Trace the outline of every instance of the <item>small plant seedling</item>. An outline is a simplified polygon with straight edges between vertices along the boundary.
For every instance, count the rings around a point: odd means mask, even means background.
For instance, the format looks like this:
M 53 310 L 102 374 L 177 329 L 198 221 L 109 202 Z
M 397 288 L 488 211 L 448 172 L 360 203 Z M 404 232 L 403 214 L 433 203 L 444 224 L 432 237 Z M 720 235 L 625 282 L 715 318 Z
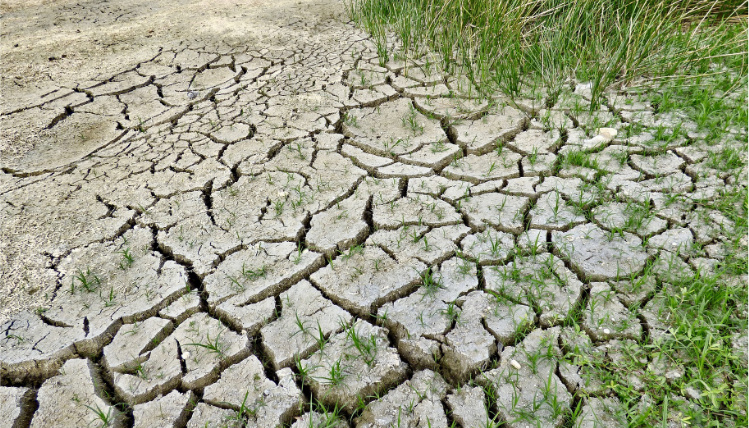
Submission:
M 71 293 L 75 292 L 76 280 L 82 288 L 88 292 L 92 292 L 96 290 L 101 284 L 101 280 L 96 275 L 91 272 L 90 268 L 87 268 L 86 272 L 79 270 L 71 282 Z
M 348 338 L 352 341 L 354 348 L 356 348 L 368 366 L 372 366 L 373 365 L 377 355 L 377 336 L 373 334 L 367 338 L 361 337 L 354 326 L 352 326 L 348 329 L 347 334 Z
M 448 318 L 448 320 L 452 323 L 458 324 L 460 317 L 460 311 L 457 306 L 454 302 L 450 302 L 446 308 L 439 311 L 443 314 Z
M 430 252 L 431 250 L 431 246 L 429 245 L 427 236 L 424 236 L 423 239 L 424 247 L 424 251 L 426 252 Z
M 105 307 L 110 307 L 114 306 L 115 302 L 115 299 L 116 295 L 115 295 L 113 287 L 110 287 L 110 291 L 106 297 L 102 296 L 101 295 L 101 289 L 100 292 L 100 296 L 104 301 Z
M 220 341 L 220 337 L 223 331 L 220 331 L 215 338 L 211 339 L 210 334 L 206 334 L 206 338 L 205 342 L 194 342 L 185 344 L 185 346 L 193 346 L 202 348 L 216 354 L 219 358 L 223 358 L 225 355 L 225 345 Z
M 489 234 L 489 241 L 491 248 L 490 250 L 492 255 L 496 257 L 499 256 L 501 249 L 501 241 L 499 237 L 493 238 Z
M 93 412 L 94 412 L 100 423 L 99 428 L 110 427 L 113 421 L 112 409 L 111 407 L 107 409 L 106 413 L 100 408 L 98 404 L 93 407 L 88 405 L 84 406 Z
M 228 280 L 229 279 L 231 286 L 232 289 L 238 292 L 240 292 L 244 291 L 245 287 L 245 285 L 240 282 L 238 278 L 231 275 L 227 275 Z
M 279 199 L 274 201 L 274 209 L 276 216 L 278 216 L 282 215 L 284 210 L 284 206 L 286 201 L 284 200 Z
M 303 255 L 304 247 L 300 241 L 297 246 L 297 252 L 293 260 L 294 264 L 298 264 L 301 262 Z
M 302 361 L 297 355 L 294 358 L 296 370 L 299 378 L 302 384 L 303 385 L 307 384 L 307 380 L 312 376 L 310 375 L 311 369 L 309 366 L 305 366 Z
M 591 155 L 585 152 L 581 151 L 571 151 L 566 153 L 564 159 L 565 164 L 572 166 L 582 167 L 597 170 L 599 169 L 599 167 L 597 159 L 591 157 Z
M 354 256 L 358 254 L 363 254 L 364 250 L 364 246 L 360 244 L 352 247 L 347 251 L 342 253 L 341 255 L 341 259 L 343 260 L 347 260 Z
M 402 123 L 404 127 L 409 128 L 414 135 L 422 135 L 424 132 L 424 126 L 420 124 L 417 118 L 417 112 L 415 108 L 411 104 L 409 114 L 407 117 L 402 118 Z
M 335 386 L 341 385 L 347 375 L 344 370 L 341 366 L 341 357 L 335 363 L 331 365 L 329 372 L 329 377 L 321 378 L 329 384 Z
M 528 156 L 528 159 L 531 165 L 535 165 L 537 161 L 538 155 L 538 147 L 534 146 L 532 151 L 531 152 Z
M 315 423 L 312 417 L 309 418 L 309 428 L 333 428 L 339 426 L 343 420 L 343 416 L 337 403 L 332 409 L 330 409 L 320 402 L 316 402 L 311 405 L 311 409 L 323 418 Z
M 301 144 L 302 143 L 296 143 L 294 149 L 295 149 L 300 160 L 304 160 L 306 159 L 306 155 L 303 152 L 303 148 Z
M 425 273 L 421 276 L 422 282 L 422 286 L 425 290 L 428 295 L 434 295 L 439 289 L 444 288 L 441 277 L 435 277 L 432 271 L 432 268 L 428 268 Z
M 305 335 L 309 334 L 309 327 L 304 326 L 307 323 L 300 318 L 298 313 L 295 313 L 295 325 L 297 326 L 298 330 L 292 334 L 292 336 L 296 335 L 298 333 Z
M 138 363 L 134 365 L 131 369 L 134 374 L 140 378 L 145 379 L 143 380 L 148 380 L 148 377 L 144 367 L 143 367 L 142 363 L 138 362 Z
M 247 268 L 245 264 L 243 263 L 241 275 L 251 281 L 261 278 L 265 277 L 268 272 L 267 265 L 262 265 L 261 267 L 254 269 Z
M 9 340 L 11 339 L 16 341 L 16 344 L 20 344 L 26 341 L 25 340 L 22 336 L 21 336 L 13 334 L 10 334 L 5 336 L 5 338 Z
M 357 117 L 347 112 L 346 111 L 343 115 L 343 122 L 347 125 L 354 128 L 358 127 L 357 118 Z
M 439 153 L 449 150 L 446 146 L 444 141 L 438 141 L 431 144 L 430 149 L 432 153 Z
M 472 262 L 467 259 L 462 253 L 456 254 L 456 255 L 460 260 L 460 261 L 458 265 L 458 272 L 462 275 L 466 275 L 470 274 L 471 271 L 474 266 Z
M 122 259 L 120 262 L 119 267 L 123 270 L 132 266 L 134 262 L 134 258 L 130 251 L 130 247 L 128 247 L 121 250 L 120 253 L 122 255 Z
M 226 420 L 231 421 L 243 422 L 246 418 L 256 416 L 257 414 L 257 407 L 253 407 L 248 404 L 249 392 L 250 391 L 246 391 L 243 400 L 240 404 L 235 412 L 231 417 Z M 229 402 L 225 404 L 230 404 Z
M 317 332 L 316 336 L 312 336 L 320 350 L 323 350 L 327 342 L 324 331 L 321 327 L 319 320 L 317 322 Z

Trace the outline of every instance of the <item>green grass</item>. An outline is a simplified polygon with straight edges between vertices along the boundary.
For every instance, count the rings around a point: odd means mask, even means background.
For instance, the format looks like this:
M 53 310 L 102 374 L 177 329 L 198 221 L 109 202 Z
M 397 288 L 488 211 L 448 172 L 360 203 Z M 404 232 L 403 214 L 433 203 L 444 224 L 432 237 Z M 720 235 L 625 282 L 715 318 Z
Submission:
M 339 357 L 334 364 L 332 364 L 329 370 L 329 376 L 321 378 L 323 380 L 327 383 L 335 387 L 341 385 L 345 379 L 348 375 L 344 370 L 344 369 L 341 365 L 341 358 Z
M 569 352 L 563 359 L 584 368 L 584 379 L 597 380 L 616 396 L 622 404 L 629 426 L 636 427 L 664 426 L 664 420 L 696 426 L 716 427 L 721 426 L 746 426 L 747 367 L 732 346 L 735 334 L 746 334 L 746 303 L 749 298 L 745 278 L 747 271 L 746 246 L 740 242 L 747 231 L 747 188 L 742 187 L 737 190 L 728 191 L 711 201 L 698 201 L 698 206 L 720 212 L 734 222 L 732 229 L 724 231 L 726 235 L 735 238 L 727 242 L 728 254 L 713 273 L 696 271 L 680 276 L 676 270 L 668 267 L 658 273 L 661 289 L 652 299 L 648 299 L 648 308 L 632 307 L 633 313 L 647 311 L 656 313 L 668 334 L 656 335 L 652 328 L 647 338 L 625 344 L 620 358 L 609 358 L 599 353 L 576 349 Z M 683 368 L 683 374 L 674 379 L 667 377 L 666 372 L 674 368 Z M 667 371 L 652 370 L 649 365 L 663 360 Z M 699 392 L 699 398 L 683 399 L 689 390 Z M 649 397 L 650 406 L 642 406 L 643 395 Z M 566 324 L 580 330 L 576 321 L 572 319 Z M 640 387 L 631 381 L 633 373 L 639 379 Z M 653 274 L 649 266 L 641 278 Z
M 207 333 L 204 341 L 200 342 L 194 342 L 185 344 L 184 346 L 192 346 L 205 349 L 211 353 L 216 354 L 219 359 L 225 358 L 225 351 L 226 345 L 220 340 L 221 334 L 224 332 L 220 330 L 214 338 L 210 338 L 210 333 Z
M 76 280 L 81 288 L 88 292 L 93 292 L 101 286 L 102 282 L 98 276 L 94 273 L 92 273 L 90 268 L 87 268 L 85 273 L 79 269 L 71 282 L 71 294 L 75 293 L 76 285 Z
M 99 423 L 98 427 L 102 428 L 111 426 L 114 420 L 112 413 L 112 407 L 108 408 L 106 413 L 97 404 L 95 408 L 91 406 L 86 405 L 85 407 L 92 411 L 97 417 Z
M 374 364 L 377 356 L 378 346 L 377 341 L 377 337 L 374 333 L 368 337 L 366 337 L 357 332 L 355 324 L 346 331 L 348 339 L 350 339 L 353 346 L 359 353 L 366 364 L 370 367 Z
M 331 408 L 326 406 L 318 401 L 316 401 L 310 404 L 311 410 L 317 413 L 319 419 L 315 425 L 315 419 L 311 414 L 308 423 L 308 428 L 333 428 L 339 426 L 345 426 L 345 417 L 342 413 L 340 408 L 336 405 Z
M 736 426 L 746 426 L 746 387 L 747 371 L 731 348 L 734 333 L 746 328 L 746 321 L 737 316 L 741 306 L 745 306 L 747 295 L 745 284 L 741 281 L 732 286 L 725 284 L 729 270 L 724 270 L 716 275 L 704 276 L 697 274 L 683 278 L 675 285 L 663 291 L 664 299 L 657 301 L 660 317 L 670 329 L 670 333 L 657 340 L 652 339 L 640 343 L 630 342 L 625 345 L 620 358 L 610 359 L 599 353 L 576 350 L 567 355 L 565 359 L 588 369 L 583 379 L 596 379 L 619 398 L 626 412 L 629 425 L 635 427 L 662 426 L 664 415 L 672 420 L 685 422 L 692 426 L 727 426 L 728 421 L 734 421 Z M 662 372 L 650 369 L 648 362 L 662 361 L 667 369 Z M 688 402 L 683 398 L 689 389 L 698 391 L 701 396 Z M 683 374 L 675 378 L 668 378 L 667 370 L 683 368 Z M 645 394 L 652 400 L 648 408 L 640 405 Z M 634 373 L 645 389 L 640 389 L 631 381 Z
M 508 0 L 496 1 L 474 0 L 348 0 L 347 5 L 352 20 L 372 34 L 383 64 L 394 55 L 418 56 L 428 48 L 438 59 L 437 66 L 449 72 L 459 70 L 468 74 L 485 92 L 499 90 L 513 97 L 543 87 L 552 97 L 570 77 L 592 84 L 592 111 L 604 90 L 615 84 L 633 82 L 644 76 L 651 80 L 715 74 L 710 64 L 727 64 L 739 72 L 739 76 L 725 77 L 724 87 L 732 87 L 737 77 L 746 75 L 746 27 L 736 23 L 736 15 L 746 13 L 746 4 L 736 0 L 717 2 L 705 0 L 666 1 L 662 0 L 596 0 L 575 2 L 562 0 Z M 388 51 L 386 33 L 392 31 L 402 43 L 402 51 Z
M 441 276 L 436 275 L 432 272 L 432 268 L 428 268 L 421 276 L 422 282 L 422 286 L 428 296 L 434 296 L 438 291 L 444 287 Z

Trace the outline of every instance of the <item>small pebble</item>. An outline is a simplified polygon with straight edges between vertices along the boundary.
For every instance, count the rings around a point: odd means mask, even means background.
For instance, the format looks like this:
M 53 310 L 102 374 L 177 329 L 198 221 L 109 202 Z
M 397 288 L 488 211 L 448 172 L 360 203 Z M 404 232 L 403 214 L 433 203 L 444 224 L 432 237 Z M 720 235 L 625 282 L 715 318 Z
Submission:
M 613 128 L 600 128 L 597 135 L 594 137 L 584 141 L 588 144 L 594 144 L 594 145 L 602 143 L 607 143 L 611 141 L 615 138 L 617 134 L 617 130 Z
M 608 335 L 612 332 L 607 328 L 604 328 L 603 331 L 604 334 Z
M 598 131 L 598 135 L 602 136 L 608 140 L 609 141 L 616 137 L 618 133 L 616 129 L 612 128 L 600 128 Z

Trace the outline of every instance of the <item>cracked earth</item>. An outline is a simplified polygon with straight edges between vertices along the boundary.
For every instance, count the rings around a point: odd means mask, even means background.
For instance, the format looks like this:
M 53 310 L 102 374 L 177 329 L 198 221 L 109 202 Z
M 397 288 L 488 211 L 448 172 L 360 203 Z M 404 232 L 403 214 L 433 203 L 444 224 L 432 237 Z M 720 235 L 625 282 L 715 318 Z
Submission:
M 135 1 L 115 4 L 40 2 L 35 31 L 25 25 L 30 10 L 11 2 L 3 6 L 2 136 L 0 140 L 0 387 L 0 426 L 76 427 L 108 422 L 123 426 L 308 426 L 325 420 L 315 403 L 342 410 L 355 426 L 484 426 L 491 417 L 515 426 L 561 426 L 566 410 L 583 405 L 574 426 L 624 426 L 617 401 L 584 362 L 569 358 L 581 349 L 613 361 L 653 337 L 666 334 L 656 304 L 673 277 L 710 269 L 724 257 L 730 219 L 693 203 L 746 184 L 746 172 L 717 170 L 709 155 L 724 147 L 707 146 L 688 119 L 658 112 L 647 100 L 609 92 L 601 109 L 589 114 L 589 88 L 574 83 L 556 99 L 480 98 L 468 79 L 430 71 L 429 58 L 381 63 L 371 39 L 348 22 L 338 2 L 180 2 L 180 8 Z M 745 128 L 724 143 L 744 151 Z M 632 372 L 631 385 L 644 388 L 637 372 Z M 583 330 L 564 326 L 572 316 Z M 683 130 L 663 139 L 661 130 Z

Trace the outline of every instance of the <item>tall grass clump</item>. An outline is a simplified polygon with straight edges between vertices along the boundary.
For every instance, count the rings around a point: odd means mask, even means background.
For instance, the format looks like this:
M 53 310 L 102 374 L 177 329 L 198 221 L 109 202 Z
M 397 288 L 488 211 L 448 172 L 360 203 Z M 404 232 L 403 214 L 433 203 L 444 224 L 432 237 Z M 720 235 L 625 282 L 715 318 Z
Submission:
M 695 0 L 673 1 L 651 0 L 348 0 L 347 7 L 353 20 L 374 36 L 382 58 L 388 60 L 386 30 L 397 36 L 405 53 L 416 54 L 426 48 L 440 56 L 447 72 L 459 66 L 483 88 L 516 97 L 524 87 L 541 84 L 550 91 L 571 79 L 591 83 L 593 99 L 597 101 L 605 89 L 616 84 L 629 84 L 644 78 L 651 82 L 707 73 L 711 64 L 735 63 L 737 59 L 742 66 L 735 68 L 742 76 L 746 74 L 746 1 L 721 1 Z

